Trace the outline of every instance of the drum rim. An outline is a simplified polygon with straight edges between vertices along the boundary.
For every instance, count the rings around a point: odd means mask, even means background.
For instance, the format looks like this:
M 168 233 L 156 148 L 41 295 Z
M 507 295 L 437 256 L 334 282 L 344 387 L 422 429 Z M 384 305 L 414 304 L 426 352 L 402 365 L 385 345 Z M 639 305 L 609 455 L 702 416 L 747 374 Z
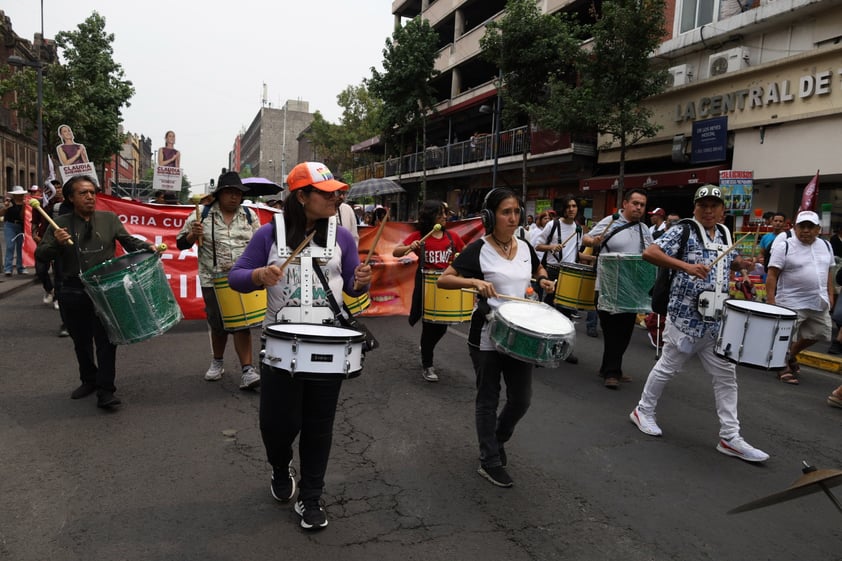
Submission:
M 579 263 L 568 262 L 564 262 L 558 266 L 562 269 L 570 269 L 574 270 L 592 272 L 596 275 L 595 267 Z
M 554 339 L 565 336 L 569 334 L 575 334 L 575 326 L 572 321 L 559 311 L 545 303 L 541 302 L 526 302 L 511 301 L 502 303 L 494 312 L 494 316 L 493 321 L 498 318 L 508 325 L 513 325 L 532 334 L 542 336 L 543 339 Z M 565 321 L 560 322 L 570 329 L 563 333 L 548 333 L 544 331 L 536 331 L 530 328 L 513 323 L 501 315 L 498 311 L 508 304 L 513 304 L 521 306 L 538 306 L 542 308 L 555 313 Z M 513 309 L 516 306 L 508 306 Z
M 306 342 L 322 343 L 331 342 L 347 342 L 360 343 L 365 341 L 365 334 L 361 332 L 345 326 L 324 326 L 316 324 L 296 323 L 276 323 L 264 327 L 264 334 L 268 337 L 284 340 L 296 340 Z M 285 332 L 279 332 L 271 328 L 274 328 L 290 326 L 303 325 L 321 327 L 328 327 L 332 329 L 340 329 L 357 335 L 350 336 L 345 334 L 341 335 L 338 334 L 334 335 L 304 334 Z
M 123 275 L 127 271 L 141 267 L 146 265 L 148 260 L 159 258 L 157 253 L 146 251 L 139 251 L 135 252 L 131 252 L 109 259 L 90 268 L 80 274 L 80 279 L 89 282 L 93 281 L 97 282 L 101 279 L 109 280 L 117 275 Z M 98 272 L 123 261 L 128 261 L 128 265 L 120 269 L 100 273 Z
M 791 309 L 781 306 L 756 301 L 731 298 L 724 301 L 724 306 L 740 311 L 751 311 L 753 315 L 757 315 L 762 317 L 775 318 L 785 317 L 789 319 L 797 318 L 797 313 Z M 774 313 L 770 311 L 764 311 L 760 309 L 752 309 L 753 304 L 755 306 L 774 307 L 787 313 L 782 314 Z

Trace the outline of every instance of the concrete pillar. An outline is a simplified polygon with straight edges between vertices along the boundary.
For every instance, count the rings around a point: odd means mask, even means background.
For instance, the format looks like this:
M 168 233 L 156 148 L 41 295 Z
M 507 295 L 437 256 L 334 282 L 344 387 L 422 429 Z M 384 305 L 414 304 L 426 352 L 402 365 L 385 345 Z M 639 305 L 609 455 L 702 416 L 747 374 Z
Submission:
M 451 99 L 455 98 L 460 94 L 462 89 L 461 73 L 460 68 L 456 67 L 452 69 L 451 94 L 450 95 Z
M 454 37 L 453 39 L 455 43 L 464 33 L 464 29 L 465 21 L 463 12 L 461 9 L 457 9 L 454 14 Z

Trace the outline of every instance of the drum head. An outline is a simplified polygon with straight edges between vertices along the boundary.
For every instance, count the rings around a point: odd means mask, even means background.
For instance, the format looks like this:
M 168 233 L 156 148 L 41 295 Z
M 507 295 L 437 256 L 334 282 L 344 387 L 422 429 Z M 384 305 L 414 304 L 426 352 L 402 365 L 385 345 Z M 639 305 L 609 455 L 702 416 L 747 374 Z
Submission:
M 84 272 L 82 276 L 87 279 L 95 277 L 103 277 L 115 273 L 121 273 L 132 266 L 140 264 L 149 259 L 153 259 L 159 256 L 154 253 L 146 251 L 140 251 L 138 252 L 128 253 L 123 255 L 106 261 Z
M 780 317 L 791 318 L 798 317 L 796 313 L 786 308 L 766 303 L 747 300 L 729 299 L 724 302 L 725 307 L 766 317 Z
M 266 336 L 281 339 L 295 339 L 314 342 L 325 341 L 348 341 L 355 342 L 364 340 L 364 334 L 358 331 L 349 328 L 324 325 L 296 323 L 283 323 L 270 325 L 266 327 Z
M 502 304 L 495 312 L 506 322 L 536 333 L 551 335 L 566 335 L 574 332 L 574 327 L 571 321 L 561 313 L 544 303 L 531 303 L 510 301 Z
M 594 273 L 594 267 L 586 265 L 577 263 L 570 263 L 566 262 L 562 263 L 560 267 L 562 271 L 575 271 L 587 273 Z

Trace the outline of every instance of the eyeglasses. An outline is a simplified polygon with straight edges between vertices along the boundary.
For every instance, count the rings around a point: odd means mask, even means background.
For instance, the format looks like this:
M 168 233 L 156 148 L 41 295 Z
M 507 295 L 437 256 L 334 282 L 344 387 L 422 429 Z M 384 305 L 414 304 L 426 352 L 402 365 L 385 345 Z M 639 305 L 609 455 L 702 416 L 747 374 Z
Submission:
M 326 200 L 334 199 L 339 197 L 339 191 L 326 192 L 310 186 L 307 190 L 308 193 L 317 193 Z

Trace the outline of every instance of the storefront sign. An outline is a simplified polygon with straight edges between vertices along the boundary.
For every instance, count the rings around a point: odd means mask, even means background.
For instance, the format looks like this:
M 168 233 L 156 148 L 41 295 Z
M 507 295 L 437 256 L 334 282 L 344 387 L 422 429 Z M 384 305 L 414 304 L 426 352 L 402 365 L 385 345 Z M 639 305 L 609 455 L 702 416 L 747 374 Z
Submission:
M 727 134 L 727 117 L 719 117 L 693 123 L 692 138 L 692 142 L 691 163 L 695 164 L 702 163 L 722 161 L 726 160 Z

